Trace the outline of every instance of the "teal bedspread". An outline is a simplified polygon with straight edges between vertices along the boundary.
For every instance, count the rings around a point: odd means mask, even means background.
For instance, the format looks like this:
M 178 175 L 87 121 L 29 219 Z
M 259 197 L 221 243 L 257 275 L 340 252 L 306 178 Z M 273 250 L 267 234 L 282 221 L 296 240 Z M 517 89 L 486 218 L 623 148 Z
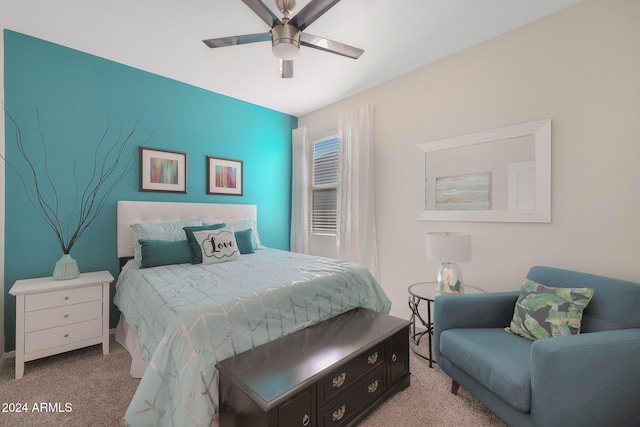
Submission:
M 132 264 L 125 267 L 118 280 L 114 301 L 139 339 L 142 356 L 148 367 L 125 415 L 125 420 L 132 426 L 210 426 L 218 411 L 218 375 L 215 365 L 218 361 L 355 308 L 364 307 L 388 314 L 392 304 L 380 286 L 366 268 L 350 263 L 271 249 L 261 249 L 236 261 L 207 265 L 185 264 L 139 269 Z

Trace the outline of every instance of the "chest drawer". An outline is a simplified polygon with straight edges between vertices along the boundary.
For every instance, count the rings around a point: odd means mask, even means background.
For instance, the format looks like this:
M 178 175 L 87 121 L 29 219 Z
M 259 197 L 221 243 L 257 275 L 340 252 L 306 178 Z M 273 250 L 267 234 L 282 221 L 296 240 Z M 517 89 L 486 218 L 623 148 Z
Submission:
M 98 337 L 102 336 L 102 318 L 88 321 L 41 330 L 25 334 L 25 353 L 30 353 L 46 349 L 54 348 L 60 346 L 87 339 Z
M 322 409 L 320 418 L 321 422 L 320 427 L 336 427 L 345 425 L 352 419 L 362 411 L 362 408 L 367 406 L 385 392 L 387 387 L 385 366 L 383 365 L 370 374 L 356 382 L 351 392 L 345 394 L 333 402 Z
M 25 312 L 51 308 L 92 301 L 102 301 L 102 285 L 95 285 L 86 287 L 39 293 L 25 296 Z
M 364 353 L 355 359 L 339 369 L 324 377 L 321 382 L 319 394 L 320 403 L 323 404 L 331 399 L 335 395 L 348 387 L 367 371 L 376 367 L 383 363 L 385 359 L 385 349 L 384 345 L 380 345 L 371 350 Z
M 278 408 L 278 426 L 292 426 L 315 427 L 315 415 L 313 412 L 313 395 L 310 389 L 306 389 L 301 394 L 290 400 Z
M 95 319 L 102 318 L 102 312 L 103 306 L 102 301 L 91 301 L 89 302 L 47 309 L 32 311 L 25 313 L 25 332 L 29 333 L 35 331 Z

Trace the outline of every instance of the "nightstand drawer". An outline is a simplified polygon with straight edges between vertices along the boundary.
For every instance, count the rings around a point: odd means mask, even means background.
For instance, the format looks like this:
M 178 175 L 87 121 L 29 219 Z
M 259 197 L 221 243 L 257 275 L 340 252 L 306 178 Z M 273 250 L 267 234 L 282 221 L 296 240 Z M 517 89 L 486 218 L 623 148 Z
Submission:
M 77 304 L 47 309 L 32 311 L 25 313 L 25 331 L 27 333 L 50 328 L 102 318 L 102 311 L 103 305 L 102 301 L 93 301 L 85 303 Z
M 102 318 L 98 319 L 42 330 L 25 334 L 25 353 L 27 354 L 64 345 L 83 340 L 102 336 Z
M 25 298 L 25 312 L 63 306 L 91 301 L 102 301 L 102 285 L 93 286 L 55 291 L 26 295 Z

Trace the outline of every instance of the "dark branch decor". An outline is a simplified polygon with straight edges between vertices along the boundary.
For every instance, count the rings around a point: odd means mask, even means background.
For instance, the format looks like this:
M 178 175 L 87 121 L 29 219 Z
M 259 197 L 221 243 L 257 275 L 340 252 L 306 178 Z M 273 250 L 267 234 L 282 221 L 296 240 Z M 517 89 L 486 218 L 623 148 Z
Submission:
M 108 113 L 106 127 L 97 143 L 92 162 L 90 177 L 87 183 L 81 184 L 78 179 L 75 160 L 72 173 L 75 191 L 64 192 L 70 194 L 72 200 L 61 200 L 58 185 L 51 176 L 47 159 L 47 146 L 42 129 L 39 111 L 36 107 L 37 126 L 43 158 L 43 165 L 36 165 L 36 160 L 27 153 L 20 128 L 16 120 L 5 110 L 5 114 L 15 129 L 15 142 L 21 158 L 26 163 L 28 177 L 23 176 L 16 167 L 0 154 L 5 163 L 15 172 L 21 182 L 29 201 L 39 215 L 54 232 L 63 254 L 62 258 L 57 263 L 52 277 L 59 280 L 75 278 L 80 274 L 76 261 L 69 255 L 72 247 L 103 210 L 109 196 L 135 165 L 135 156 L 126 157 L 124 153 L 126 147 L 134 138 L 138 121 L 128 130 L 124 118 L 116 135 L 112 135 L 112 128 Z M 64 222 L 60 208 L 71 206 L 71 210 Z M 143 144 L 152 136 L 150 135 Z

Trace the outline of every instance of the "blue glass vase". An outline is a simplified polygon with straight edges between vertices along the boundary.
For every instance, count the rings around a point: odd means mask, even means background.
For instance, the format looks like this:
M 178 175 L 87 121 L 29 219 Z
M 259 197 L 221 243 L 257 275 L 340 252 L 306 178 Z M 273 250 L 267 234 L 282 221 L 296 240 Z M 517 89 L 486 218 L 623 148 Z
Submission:
M 70 256 L 70 254 L 63 254 L 63 256 L 56 262 L 53 274 L 53 280 L 67 280 L 79 277 L 80 273 L 78 268 L 77 261 Z

